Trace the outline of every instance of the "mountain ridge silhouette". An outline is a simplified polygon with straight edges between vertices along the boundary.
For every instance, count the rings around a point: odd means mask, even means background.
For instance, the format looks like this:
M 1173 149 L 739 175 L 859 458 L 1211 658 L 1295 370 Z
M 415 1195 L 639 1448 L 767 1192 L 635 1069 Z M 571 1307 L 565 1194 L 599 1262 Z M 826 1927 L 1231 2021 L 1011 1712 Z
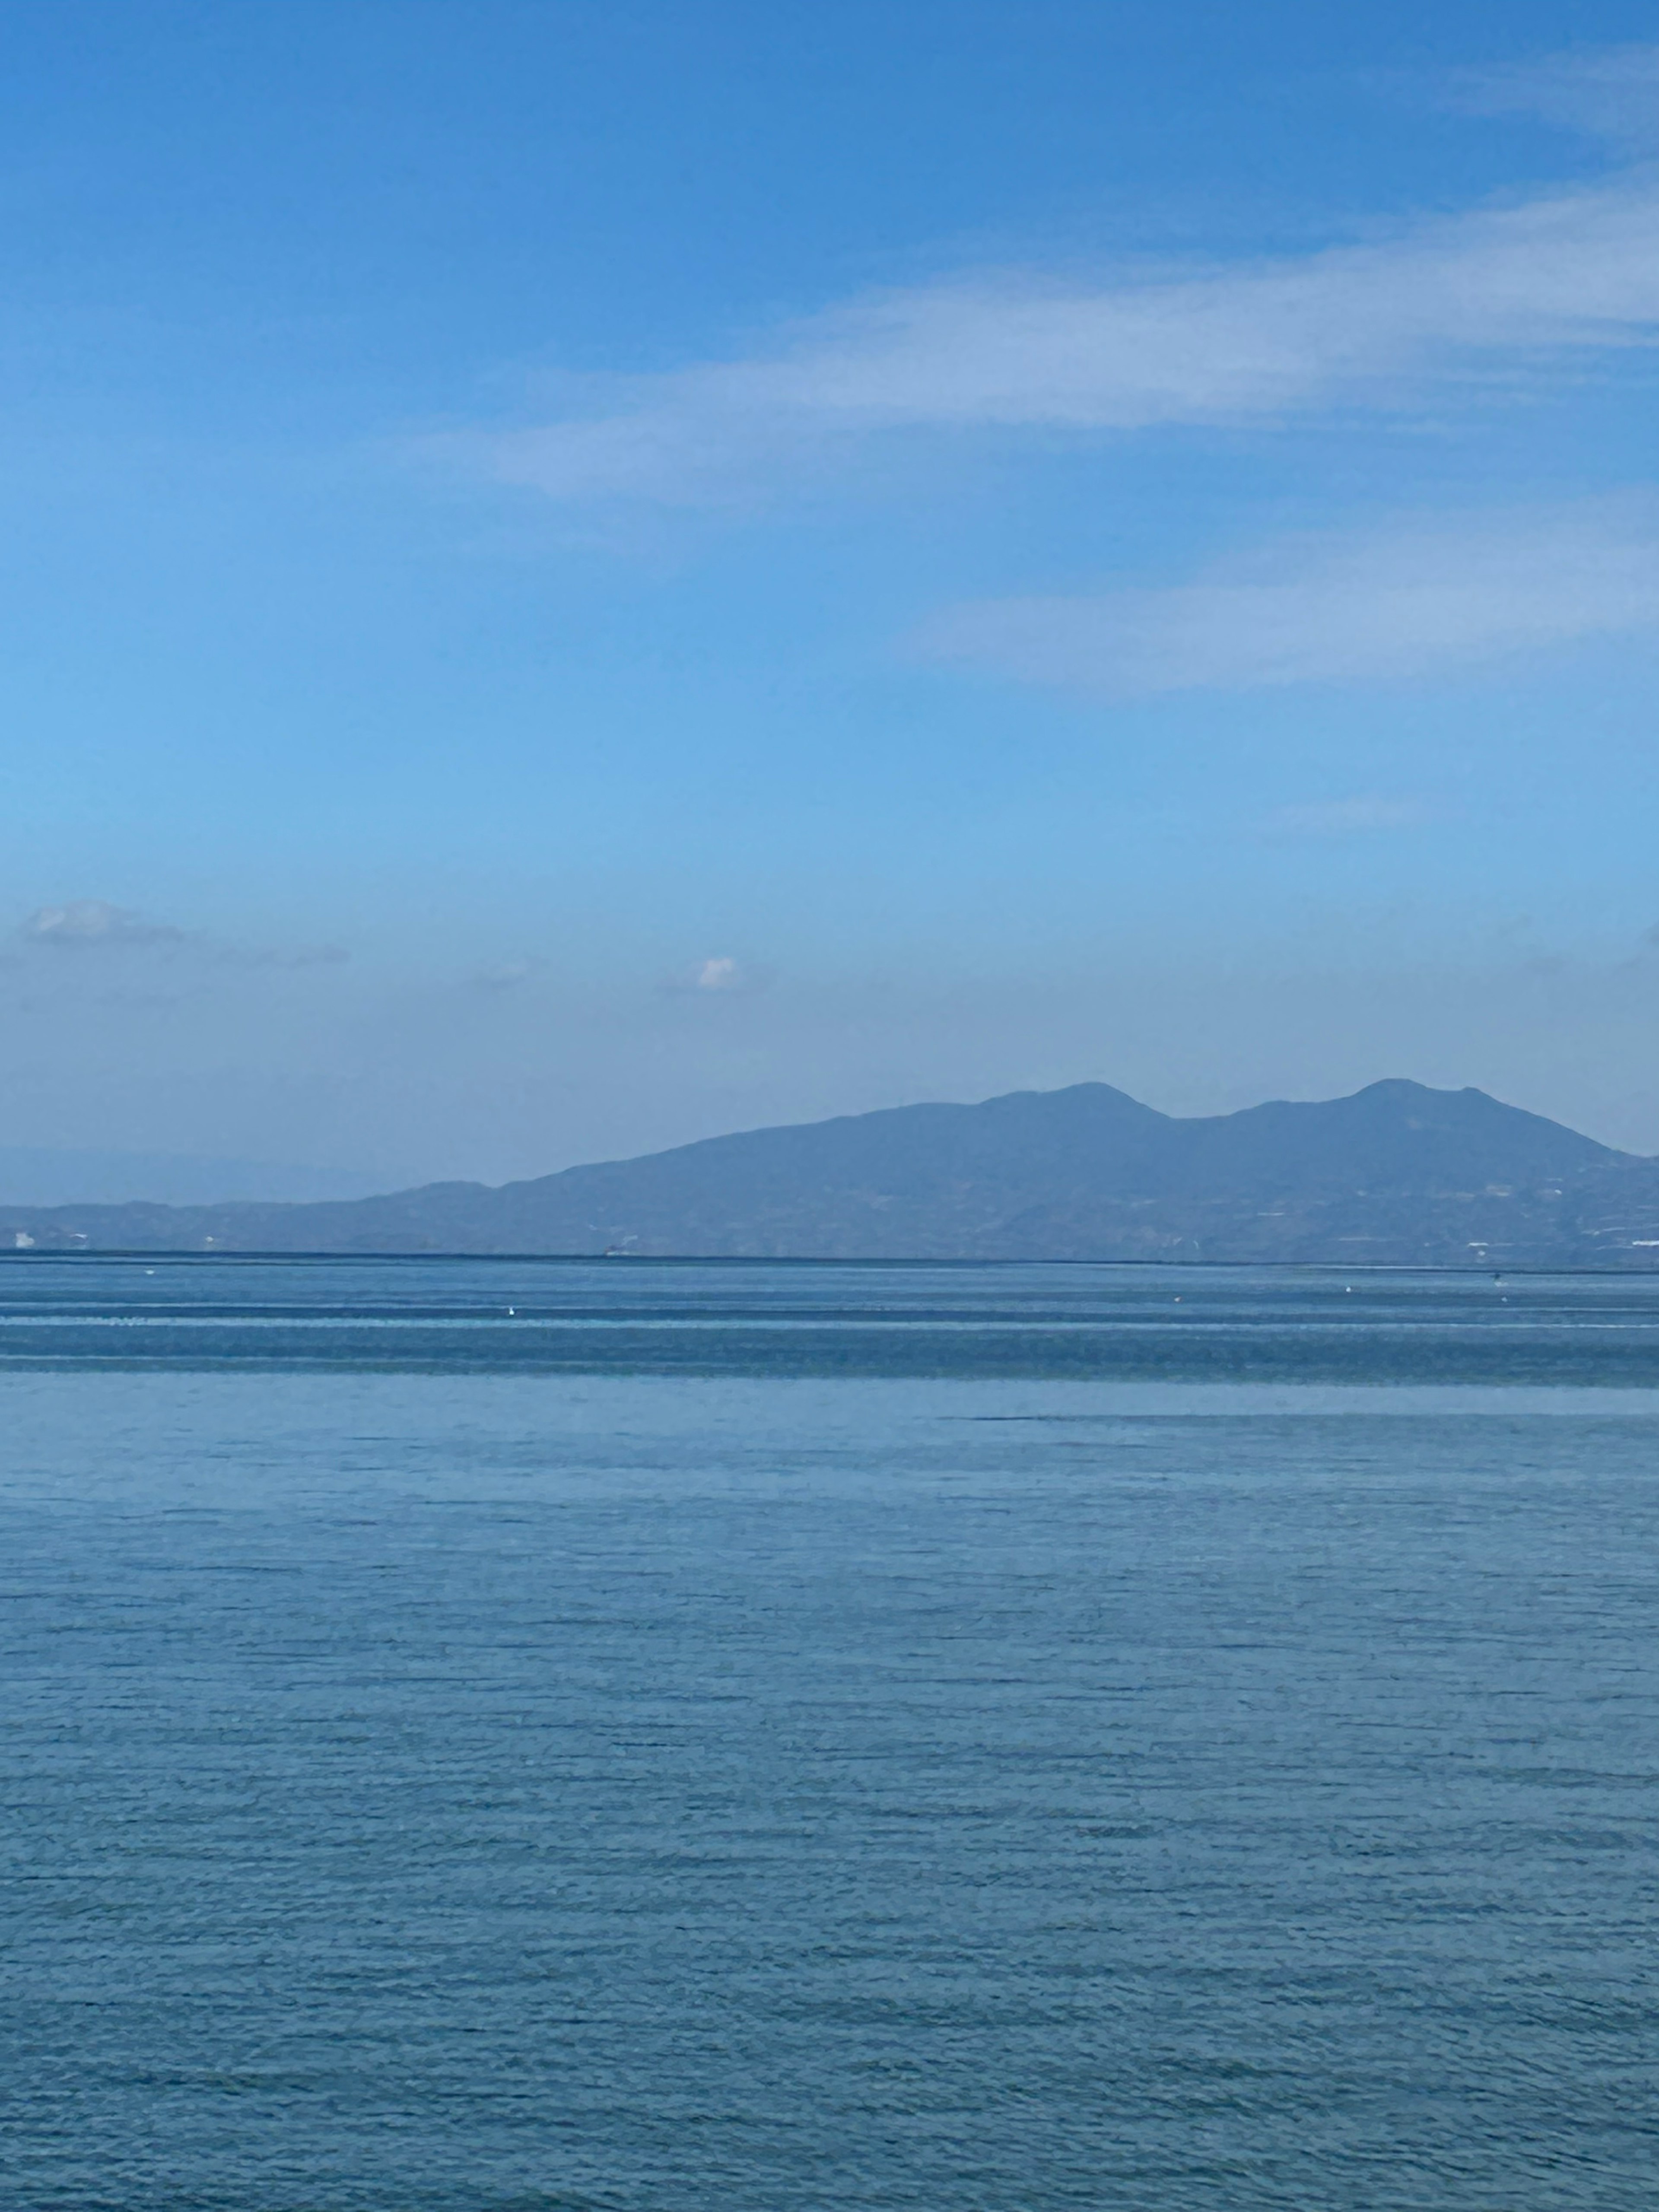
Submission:
M 368 1198 L 308 1202 L 0 1208 L 0 1240 L 37 1249 L 876 1259 L 1273 1260 L 1404 1265 L 1651 1266 L 1659 1261 L 1659 1162 L 1623 1152 L 1474 1088 L 1448 1091 L 1391 1078 L 1334 1101 L 1273 1101 L 1219 1116 L 1168 1116 L 1103 1082 L 1002 1095 L 975 1104 L 926 1103 L 721 1135 L 632 1159 L 595 1163 L 498 1186 L 447 1182 Z

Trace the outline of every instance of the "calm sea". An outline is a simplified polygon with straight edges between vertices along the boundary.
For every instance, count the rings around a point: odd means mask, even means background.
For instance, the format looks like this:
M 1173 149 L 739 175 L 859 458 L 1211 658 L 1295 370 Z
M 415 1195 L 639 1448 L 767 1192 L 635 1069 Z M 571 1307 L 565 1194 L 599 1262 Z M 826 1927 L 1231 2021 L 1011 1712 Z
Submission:
M 0 2204 L 15 2212 L 813 2212 L 894 2206 L 933 2212 L 1647 2211 L 1659 2195 L 1659 1281 L 1137 1269 L 47 1258 L 0 1264 L 5 1977 L 0 2003 Z

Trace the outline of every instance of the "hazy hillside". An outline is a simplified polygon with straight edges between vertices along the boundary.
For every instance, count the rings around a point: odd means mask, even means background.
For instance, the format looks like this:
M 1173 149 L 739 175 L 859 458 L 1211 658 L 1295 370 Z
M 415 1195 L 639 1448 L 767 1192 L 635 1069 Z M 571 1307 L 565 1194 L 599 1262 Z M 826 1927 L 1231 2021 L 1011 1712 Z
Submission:
M 241 1201 L 307 1203 L 370 1195 L 385 1188 L 384 1181 L 357 1172 L 264 1161 L 185 1155 L 0 1146 L 0 1206 L 118 1206 L 143 1200 L 185 1206 Z
M 586 1166 L 496 1188 L 458 1182 L 356 1200 L 302 1205 L 132 1206 L 0 1209 L 0 1237 L 33 1239 L 36 1248 L 678 1255 L 842 1257 L 1272 1259 L 1407 1264 L 1650 1265 L 1659 1259 L 1659 1163 L 1624 1154 L 1472 1089 L 1449 1093 L 1390 1080 L 1334 1102 L 1267 1104 L 1223 1117 L 1166 1117 L 1103 1084 L 1004 1097 L 975 1106 L 924 1105 L 714 1139 L 636 1160 Z

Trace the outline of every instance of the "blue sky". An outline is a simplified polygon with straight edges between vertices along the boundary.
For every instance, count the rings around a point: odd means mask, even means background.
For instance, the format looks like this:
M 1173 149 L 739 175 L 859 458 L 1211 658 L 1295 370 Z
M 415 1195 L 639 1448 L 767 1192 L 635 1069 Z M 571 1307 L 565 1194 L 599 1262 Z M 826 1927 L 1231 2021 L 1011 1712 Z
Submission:
M 4 1142 L 274 1158 L 404 1178 L 523 1174 L 757 1122 L 1099 1077 L 1179 1112 L 1341 1091 L 1384 1073 L 1482 1085 L 1641 1149 L 1659 1150 L 1659 910 L 1653 710 L 1659 552 L 1651 429 L 1659 294 L 1659 49 L 1635 6 L 1018 5 L 501 4 L 501 0 L 120 5 L 0 5 L 3 599 Z

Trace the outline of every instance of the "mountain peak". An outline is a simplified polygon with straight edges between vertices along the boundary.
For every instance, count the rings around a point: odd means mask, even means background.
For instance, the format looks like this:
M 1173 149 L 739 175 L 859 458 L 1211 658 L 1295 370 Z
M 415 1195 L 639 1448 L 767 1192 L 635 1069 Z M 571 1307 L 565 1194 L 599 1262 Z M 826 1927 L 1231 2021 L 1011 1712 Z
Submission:
M 1395 1077 L 1333 1101 L 1274 1101 L 1224 1115 L 1171 1118 L 1104 1082 L 1006 1093 L 974 1104 L 924 1103 L 707 1139 L 652 1156 L 586 1166 L 494 1189 L 460 1182 L 333 1205 L 15 1210 L 0 1226 L 42 1243 L 185 1249 L 521 1253 L 921 1259 L 1267 1260 L 1402 1265 L 1649 1264 L 1659 1246 L 1659 1163 L 1638 1160 L 1473 1088 L 1447 1091 Z

